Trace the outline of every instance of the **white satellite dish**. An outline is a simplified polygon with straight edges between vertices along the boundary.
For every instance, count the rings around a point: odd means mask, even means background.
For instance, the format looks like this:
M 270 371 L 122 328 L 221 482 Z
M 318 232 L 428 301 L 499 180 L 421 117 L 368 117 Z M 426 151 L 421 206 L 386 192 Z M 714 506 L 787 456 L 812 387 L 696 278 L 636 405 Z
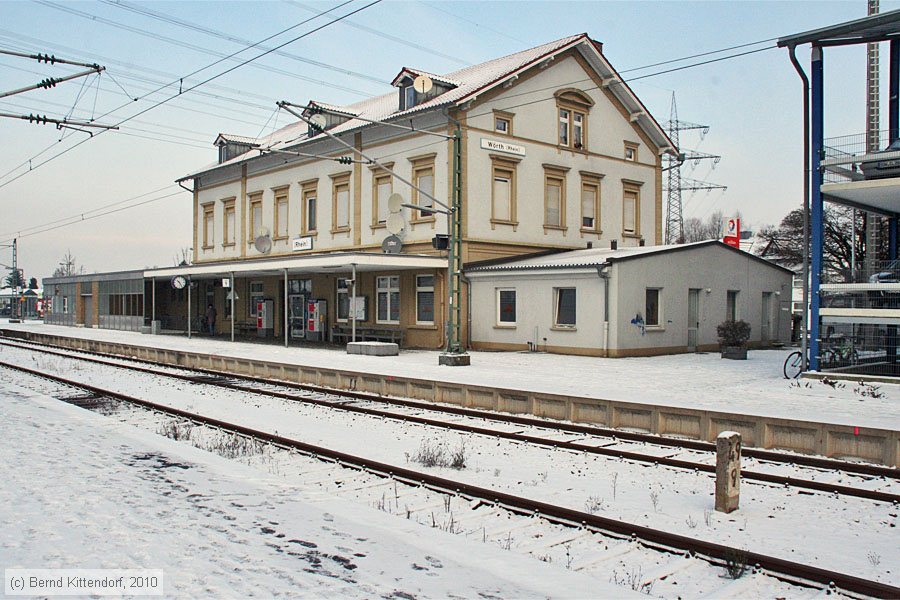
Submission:
M 389 215 L 386 222 L 386 227 L 389 233 L 396 235 L 400 233 L 405 228 L 405 221 L 401 213 L 397 212 Z
M 319 113 L 313 115 L 309 118 L 309 122 L 315 127 L 319 129 L 325 129 L 327 122 L 327 117 L 323 114 Z
M 402 242 L 398 236 L 394 235 L 388 235 L 383 241 L 381 245 L 382 251 L 387 254 L 396 254 L 400 253 L 402 246 Z
M 433 87 L 433 82 L 431 78 L 426 75 L 420 75 L 414 79 L 413 83 L 413 87 L 416 92 L 423 94 L 428 93 Z
M 254 246 L 257 251 L 261 253 L 266 254 L 271 251 L 272 246 L 272 242 L 270 236 L 260 236 L 255 238 L 254 242 Z
M 388 198 L 387 202 L 388 204 L 388 208 L 390 213 L 399 213 L 401 210 L 403 202 L 403 197 L 398 193 L 392 193 Z

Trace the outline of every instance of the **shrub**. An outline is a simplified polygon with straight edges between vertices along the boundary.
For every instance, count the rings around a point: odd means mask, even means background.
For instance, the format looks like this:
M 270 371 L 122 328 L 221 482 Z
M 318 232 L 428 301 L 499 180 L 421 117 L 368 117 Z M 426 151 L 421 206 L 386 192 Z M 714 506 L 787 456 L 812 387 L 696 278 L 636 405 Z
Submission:
M 750 324 L 742 320 L 736 321 L 725 321 L 717 326 L 717 333 L 719 341 L 722 346 L 737 347 L 743 347 L 749 339 L 751 332 L 751 328 Z

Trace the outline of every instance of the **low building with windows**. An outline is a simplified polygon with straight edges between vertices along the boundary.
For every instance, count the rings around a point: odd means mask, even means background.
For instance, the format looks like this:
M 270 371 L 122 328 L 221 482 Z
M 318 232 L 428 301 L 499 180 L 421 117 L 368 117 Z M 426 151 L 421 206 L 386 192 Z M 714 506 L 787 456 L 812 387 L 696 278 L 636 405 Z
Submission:
M 142 270 L 107 273 L 81 274 L 69 276 L 43 278 L 45 301 L 44 321 L 49 324 L 138 331 L 144 326 L 144 314 L 150 314 L 150 307 L 145 306 L 145 299 L 149 294 Z
M 792 272 L 756 256 L 733 248 L 717 240 L 683 245 L 581 249 L 485 263 L 468 268 L 472 309 L 471 347 L 484 350 L 527 350 L 614 357 L 665 354 L 718 349 L 716 326 L 727 320 L 745 320 L 751 325 L 751 346 L 761 347 L 790 341 Z

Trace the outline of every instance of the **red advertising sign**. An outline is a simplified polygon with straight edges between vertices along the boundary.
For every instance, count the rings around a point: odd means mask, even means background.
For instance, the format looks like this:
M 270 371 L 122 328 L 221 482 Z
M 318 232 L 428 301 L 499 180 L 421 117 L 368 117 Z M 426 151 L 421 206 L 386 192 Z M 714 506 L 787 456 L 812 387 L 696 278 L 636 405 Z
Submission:
M 728 245 L 739 249 L 740 245 L 740 219 L 736 218 L 731 218 L 727 220 L 726 231 L 723 242 Z

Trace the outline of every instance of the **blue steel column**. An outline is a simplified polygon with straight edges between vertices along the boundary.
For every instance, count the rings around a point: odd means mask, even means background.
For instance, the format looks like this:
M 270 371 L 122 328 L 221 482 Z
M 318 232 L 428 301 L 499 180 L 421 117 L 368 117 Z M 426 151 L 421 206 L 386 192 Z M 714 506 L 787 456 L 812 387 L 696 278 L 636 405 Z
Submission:
M 819 363 L 820 309 L 820 281 L 824 249 L 823 200 L 821 192 L 822 176 L 820 165 L 822 157 L 824 141 L 824 116 L 823 55 L 821 47 L 813 46 L 811 68 L 811 180 L 811 221 L 810 226 L 811 248 L 810 317 L 810 350 L 809 365 L 811 370 L 818 370 Z
M 891 40 L 890 45 L 889 86 L 889 136 L 888 143 L 892 143 L 900 137 L 900 40 Z M 898 257 L 898 217 L 895 215 L 889 218 L 889 257 L 892 261 Z

